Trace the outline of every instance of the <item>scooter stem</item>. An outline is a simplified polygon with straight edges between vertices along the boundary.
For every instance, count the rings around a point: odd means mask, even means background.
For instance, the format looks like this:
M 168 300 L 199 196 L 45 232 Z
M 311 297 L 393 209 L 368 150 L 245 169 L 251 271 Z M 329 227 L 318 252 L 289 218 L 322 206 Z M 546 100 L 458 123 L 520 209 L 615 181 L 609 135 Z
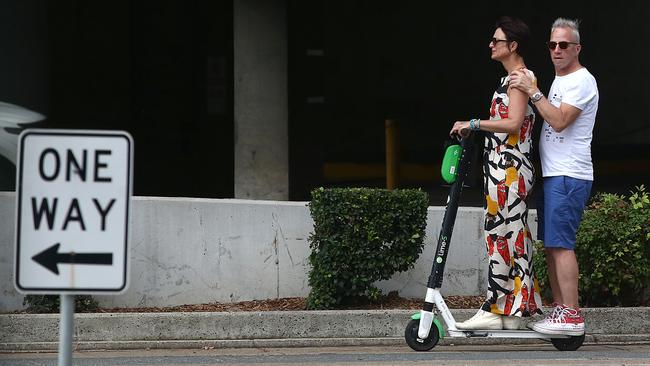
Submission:
M 462 153 L 459 162 L 457 179 L 451 186 L 436 250 L 431 273 L 428 279 L 427 287 L 430 289 L 441 288 L 443 279 L 443 275 L 449 246 L 457 213 L 459 200 L 463 185 L 469 171 L 473 149 L 474 134 L 470 134 L 468 137 L 461 140 Z
M 433 308 L 435 303 L 447 325 L 449 330 L 456 330 L 455 325 L 455 321 L 444 301 L 439 291 L 442 285 L 443 276 L 449 245 L 458 208 L 458 203 L 464 182 L 470 168 L 474 137 L 472 133 L 468 137 L 461 140 L 461 144 L 462 152 L 459 160 L 456 180 L 452 183 L 447 203 L 430 276 L 429 275 L 427 286 L 427 291 L 424 304 L 420 314 L 420 319 L 418 335 L 422 340 L 428 337 L 434 316 Z

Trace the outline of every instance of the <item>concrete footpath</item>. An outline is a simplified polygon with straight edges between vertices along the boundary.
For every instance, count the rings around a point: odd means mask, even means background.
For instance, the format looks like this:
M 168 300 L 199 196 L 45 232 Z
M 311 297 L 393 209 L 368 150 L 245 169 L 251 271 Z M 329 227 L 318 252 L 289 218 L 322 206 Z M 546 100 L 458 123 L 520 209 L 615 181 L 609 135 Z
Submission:
M 258 312 L 186 312 L 164 313 L 85 313 L 75 314 L 75 350 L 108 349 L 113 350 L 128 349 L 203 348 L 282 347 L 306 347 L 392 345 L 404 344 L 404 329 L 415 310 L 355 310 L 351 311 L 280 311 Z M 650 307 L 632 308 L 594 308 L 584 309 L 587 325 L 586 344 L 645 343 L 650 345 Z M 1 314 L 0 319 L 0 351 L 38 351 L 57 350 L 59 325 L 59 314 Z M 541 340 L 467 338 L 444 338 L 440 344 L 445 345 L 523 343 L 541 343 Z M 458 322 L 474 315 L 474 309 L 451 310 Z

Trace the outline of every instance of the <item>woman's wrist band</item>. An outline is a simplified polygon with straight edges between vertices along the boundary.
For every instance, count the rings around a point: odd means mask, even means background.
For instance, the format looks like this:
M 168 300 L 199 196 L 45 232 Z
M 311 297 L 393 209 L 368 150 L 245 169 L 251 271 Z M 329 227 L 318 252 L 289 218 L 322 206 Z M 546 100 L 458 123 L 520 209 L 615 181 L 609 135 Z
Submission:
M 477 131 L 475 130 L 480 130 L 480 119 L 471 119 L 469 122 L 469 126 L 470 130 Z

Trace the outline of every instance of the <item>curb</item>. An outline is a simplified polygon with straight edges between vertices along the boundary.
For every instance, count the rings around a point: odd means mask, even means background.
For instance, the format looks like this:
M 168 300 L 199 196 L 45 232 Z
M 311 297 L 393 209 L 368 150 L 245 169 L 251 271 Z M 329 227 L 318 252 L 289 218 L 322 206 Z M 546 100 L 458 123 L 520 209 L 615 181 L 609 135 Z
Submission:
M 415 310 L 353 310 L 347 311 L 196 312 L 162 313 L 87 313 L 75 314 L 74 346 L 76 350 L 123 349 L 222 348 L 364 346 L 385 346 L 406 345 L 403 336 L 405 327 Z M 583 309 L 587 320 L 587 336 L 584 344 L 650 344 L 650 307 L 635 308 L 597 308 Z M 59 314 L 0 314 L 0 351 L 49 351 L 58 349 Z M 446 345 L 527 344 L 544 344 L 548 341 L 533 339 L 478 338 L 444 338 L 440 343 Z M 458 309 L 451 312 L 457 320 L 467 319 L 475 313 L 473 309 Z
M 372 346 L 407 346 L 403 337 L 385 337 L 383 338 L 337 338 L 265 339 L 237 340 L 179 340 L 157 341 L 86 341 L 74 342 L 73 351 L 106 350 L 179 349 L 215 349 L 238 348 L 288 348 L 311 347 L 340 347 L 353 346 L 357 347 Z M 650 334 L 598 335 L 587 334 L 583 345 L 617 345 L 650 344 Z M 440 341 L 439 345 L 450 346 L 479 345 L 500 345 L 504 344 L 517 345 L 527 344 L 532 345 L 537 344 L 542 345 L 550 343 L 543 340 L 527 339 L 509 339 L 495 338 L 489 339 L 467 338 L 446 338 Z M 23 342 L 19 343 L 0 343 L 0 352 L 56 352 L 58 348 L 58 342 Z

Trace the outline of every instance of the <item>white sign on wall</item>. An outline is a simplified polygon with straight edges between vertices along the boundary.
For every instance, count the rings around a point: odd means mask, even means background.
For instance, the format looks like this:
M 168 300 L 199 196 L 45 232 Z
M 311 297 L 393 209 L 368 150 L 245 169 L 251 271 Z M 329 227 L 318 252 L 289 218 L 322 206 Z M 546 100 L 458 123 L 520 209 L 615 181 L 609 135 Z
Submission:
M 25 293 L 100 293 L 121 292 L 127 289 L 129 223 L 132 182 L 133 140 L 127 132 L 118 131 L 65 130 L 27 129 L 19 136 L 17 174 L 15 286 L 19 291 Z

